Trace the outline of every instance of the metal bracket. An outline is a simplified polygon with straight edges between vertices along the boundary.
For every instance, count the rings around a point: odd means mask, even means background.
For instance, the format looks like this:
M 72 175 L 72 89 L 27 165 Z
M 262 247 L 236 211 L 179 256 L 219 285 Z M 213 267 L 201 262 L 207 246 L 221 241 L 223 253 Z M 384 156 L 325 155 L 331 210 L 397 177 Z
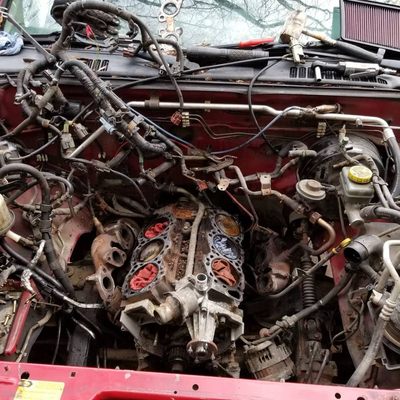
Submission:
M 261 192 L 263 196 L 267 196 L 271 194 L 271 176 L 267 174 L 263 174 L 258 178 L 260 179 L 261 187 Z

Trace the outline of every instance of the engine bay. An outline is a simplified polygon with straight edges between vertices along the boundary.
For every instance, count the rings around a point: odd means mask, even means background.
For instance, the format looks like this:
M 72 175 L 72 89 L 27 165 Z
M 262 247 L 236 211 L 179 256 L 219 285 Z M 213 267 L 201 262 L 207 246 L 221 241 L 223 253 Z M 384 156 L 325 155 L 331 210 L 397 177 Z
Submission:
M 178 80 L 185 71 L 176 52 L 177 63 L 172 66 L 159 46 L 172 43 L 157 40 L 137 16 L 112 4 L 93 0 L 73 2 L 64 12 L 61 35 L 42 57 L 24 60 L 17 76 L 10 70 L 7 83 L 0 90 L 0 248 L 0 359 L 8 361 L 154 371 L 329 385 L 397 388 L 400 365 L 400 278 L 397 272 L 400 240 L 400 148 L 394 131 L 400 121 L 396 113 L 397 100 L 389 88 L 375 96 L 365 89 L 311 91 L 303 87 L 275 90 L 248 90 L 248 83 L 234 87 L 205 79 Z M 136 79 L 96 71 L 70 49 L 72 26 L 82 9 L 97 10 L 126 21 L 134 32 L 140 32 L 141 43 L 161 72 Z M 85 50 L 87 58 L 96 57 L 95 50 Z M 0 70 L 7 72 L 7 64 L 0 58 Z

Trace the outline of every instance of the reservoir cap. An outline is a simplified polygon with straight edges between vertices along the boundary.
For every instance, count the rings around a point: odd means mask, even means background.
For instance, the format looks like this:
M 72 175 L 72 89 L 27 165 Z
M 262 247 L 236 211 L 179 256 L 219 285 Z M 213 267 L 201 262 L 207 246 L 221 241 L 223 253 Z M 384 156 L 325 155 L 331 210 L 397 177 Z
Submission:
M 357 165 L 351 167 L 348 172 L 348 177 L 352 182 L 364 184 L 370 183 L 372 178 L 373 173 L 372 172 L 369 168 L 363 165 Z

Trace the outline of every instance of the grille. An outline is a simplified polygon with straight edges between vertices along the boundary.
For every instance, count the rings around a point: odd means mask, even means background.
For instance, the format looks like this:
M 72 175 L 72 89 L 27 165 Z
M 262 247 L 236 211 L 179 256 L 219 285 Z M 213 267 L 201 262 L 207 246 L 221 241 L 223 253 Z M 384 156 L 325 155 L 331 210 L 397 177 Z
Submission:
M 109 62 L 109 60 L 100 59 L 84 58 L 78 58 L 78 60 L 83 62 L 90 67 L 93 71 L 98 72 L 103 72 L 108 70 Z
M 343 39 L 356 42 L 369 44 L 384 48 L 400 50 L 400 7 L 391 5 L 383 5 L 368 1 L 346 0 L 341 0 L 341 35 Z
M 341 74 L 336 73 L 336 71 L 331 71 L 327 70 L 325 71 L 321 71 L 322 78 L 329 80 L 345 81 L 358 82 L 367 82 L 376 83 L 386 85 L 389 83 L 386 80 L 379 77 L 355 78 L 345 77 Z M 297 78 L 302 79 L 315 79 L 315 74 L 313 68 L 309 67 L 291 67 L 289 73 L 289 77 L 293 79 Z

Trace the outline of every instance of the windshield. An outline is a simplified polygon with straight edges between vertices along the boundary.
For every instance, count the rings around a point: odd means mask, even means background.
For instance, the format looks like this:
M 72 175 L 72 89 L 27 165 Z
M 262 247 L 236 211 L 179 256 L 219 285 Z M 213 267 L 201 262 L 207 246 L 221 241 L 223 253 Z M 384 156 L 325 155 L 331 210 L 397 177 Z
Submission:
M 204 0 L 183 0 L 181 8 L 173 23 L 173 31 L 182 29 L 181 42 L 184 46 L 197 45 L 217 45 L 235 43 L 246 40 L 278 35 L 289 12 L 300 8 L 307 12 L 307 27 L 337 37 L 339 24 L 337 8 L 340 0 Z M 31 34 L 49 34 L 60 30 L 60 26 L 56 23 L 50 15 L 50 10 L 53 0 L 13 0 L 9 11 Z M 166 24 L 159 21 L 161 1 L 157 0 L 110 0 L 110 2 L 116 4 L 129 10 L 141 18 L 155 34 L 166 28 Z M 125 35 L 128 27 L 121 25 L 120 35 Z M 400 3 L 400 1 L 392 1 L 391 3 Z M 331 28 L 336 26 L 336 30 Z

